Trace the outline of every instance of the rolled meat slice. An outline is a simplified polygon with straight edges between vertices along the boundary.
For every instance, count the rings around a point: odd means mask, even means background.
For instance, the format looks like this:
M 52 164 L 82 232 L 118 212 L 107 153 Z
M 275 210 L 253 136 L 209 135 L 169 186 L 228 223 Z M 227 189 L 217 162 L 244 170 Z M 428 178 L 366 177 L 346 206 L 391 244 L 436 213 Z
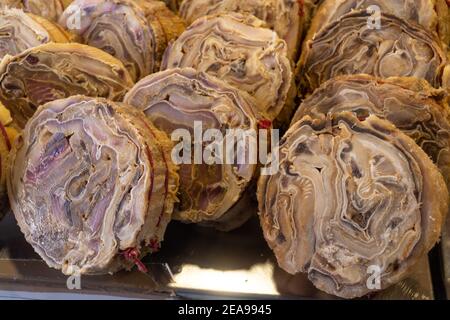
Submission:
M 180 10 L 181 17 L 185 19 L 188 25 L 195 21 L 196 19 L 207 15 L 231 12 L 237 12 L 251 14 L 266 22 L 266 26 L 278 33 L 278 36 L 286 41 L 288 48 L 289 57 L 295 60 L 300 45 L 305 23 L 307 19 L 304 9 L 304 2 L 296 0 L 249 0 L 245 1 L 235 0 L 184 0 L 181 5 Z
M 161 69 L 190 67 L 217 77 L 234 86 L 250 94 L 256 101 L 257 112 L 272 121 L 283 111 L 291 110 L 292 106 L 288 106 L 283 110 L 289 96 L 292 79 L 291 67 L 287 54 L 286 42 L 278 37 L 274 31 L 264 28 L 265 23 L 253 16 L 232 13 L 202 17 L 197 20 L 174 42 L 167 49 L 163 58 Z
M 326 82 L 311 95 L 302 102 L 292 120 L 292 125 L 307 115 L 313 118 L 324 119 L 330 114 L 338 113 L 344 111 L 351 111 L 361 120 L 372 114 L 388 120 L 414 140 L 431 158 L 438 167 L 450 188 L 450 118 L 449 107 L 445 99 L 444 90 L 431 87 L 426 81 L 413 78 L 397 78 L 379 79 L 366 75 L 350 75 L 335 78 Z
M 135 262 L 144 272 L 145 266 L 138 260 L 145 254 L 155 249 L 162 240 L 166 226 L 170 219 L 178 183 L 178 177 L 175 166 L 170 160 L 171 141 L 137 110 L 125 105 L 100 98 L 91 98 L 83 96 L 73 96 L 68 98 L 54 101 L 40 107 L 27 124 L 11 153 L 11 168 L 8 175 L 8 192 L 12 209 L 22 232 L 26 239 L 49 266 L 61 270 L 65 274 L 96 274 L 111 273 L 123 268 L 131 267 Z
M 311 40 L 307 41 L 297 67 L 297 80 L 300 86 L 300 93 L 311 92 L 327 80 L 340 75 L 363 73 L 385 78 L 395 76 L 407 76 L 425 79 L 434 87 L 439 87 L 441 83 L 441 78 L 446 59 L 445 53 L 438 38 L 421 26 L 407 22 L 390 14 L 382 14 L 380 18 L 380 29 L 374 28 L 367 20 L 372 16 L 365 11 L 356 11 L 343 16 L 336 22 L 329 24 Z
M 360 122 L 352 113 L 339 113 L 328 119 L 314 120 L 307 116 L 293 124 L 282 139 L 273 154 L 279 153 L 279 171 L 271 176 L 261 176 L 258 185 L 258 195 L 260 218 L 265 238 L 273 251 L 280 266 L 289 273 L 305 272 L 316 287 L 328 293 L 345 298 L 354 298 L 385 288 L 407 276 L 415 263 L 431 249 L 439 238 L 441 227 L 448 209 L 448 192 L 442 176 L 429 158 L 415 142 L 386 120 L 382 120 L 373 115 Z
M 14 55 L 18 54 L 27 49 L 41 45 L 50 42 L 70 42 L 70 36 L 59 26 L 43 18 L 30 14 L 25 14 L 22 10 L 14 9 L 2 9 L 0 12 L 0 34 L 2 35 L 0 38 L 0 61 L 7 54 Z
M 10 150 L 15 138 L 18 133 L 16 129 L 12 126 L 13 122 L 9 112 L 0 101 L 0 221 L 7 211 L 8 203 L 7 193 L 6 186 L 6 178 L 9 165 L 8 158 Z
M 404 20 L 421 25 L 429 31 L 438 33 L 444 43 L 448 43 L 450 34 L 448 22 L 449 17 L 448 8 L 445 0 L 324 0 L 321 3 L 315 15 L 308 33 L 307 40 L 312 39 L 314 35 L 322 30 L 329 24 L 338 20 L 339 18 L 353 10 L 379 10 L 380 13 L 386 13 L 394 15 Z M 378 12 L 370 11 L 375 18 Z
M 245 137 L 238 134 L 238 130 L 257 132 L 257 119 L 250 104 L 251 98 L 241 91 L 203 72 L 198 72 L 191 68 L 179 69 L 175 68 L 150 75 L 140 81 L 127 93 L 124 102 L 143 111 L 156 127 L 171 136 L 181 146 L 187 146 L 192 149 L 190 153 L 183 149 L 175 147 L 175 154 L 184 158 L 180 166 L 180 187 L 179 192 L 180 202 L 175 206 L 174 218 L 186 222 L 209 224 L 218 227 L 225 225 L 228 230 L 238 227 L 246 221 L 245 212 L 241 212 L 236 216 L 228 211 L 242 196 L 255 173 L 256 164 L 249 161 L 252 150 L 244 141 Z M 224 148 L 220 148 L 222 157 L 217 154 L 217 160 L 209 161 L 204 157 L 208 147 L 213 141 L 231 141 L 233 146 L 244 142 L 245 146 L 241 155 L 245 161 L 227 161 Z M 179 129 L 187 130 L 191 137 L 191 141 L 184 141 L 188 139 L 175 131 Z M 222 133 L 222 137 L 213 136 L 206 138 L 208 132 L 214 129 Z M 196 158 L 196 146 L 200 146 L 200 158 Z M 198 138 L 204 136 L 206 141 L 199 145 Z
M 78 94 L 96 97 L 103 97 L 113 100 L 122 100 L 127 90 L 134 84 L 130 76 L 121 62 L 108 54 L 96 48 L 74 43 L 63 44 L 49 43 L 25 51 L 18 55 L 5 57 L 0 64 L 0 101 L 11 111 L 13 119 L 20 127 L 24 127 L 25 123 L 33 114 L 38 106 L 50 101 Z
M 0 7 L 4 7 L 22 9 L 23 11 L 31 13 L 42 17 L 52 21 L 57 21 L 64 9 L 63 2 L 60 0 L 0 0 Z
M 172 12 L 161 1 L 141 0 L 75 0 L 66 9 L 60 18 L 60 24 L 81 37 L 84 43 L 104 50 L 122 61 L 135 81 L 149 74 L 159 70 L 162 55 L 169 42 L 184 30 L 184 22 Z

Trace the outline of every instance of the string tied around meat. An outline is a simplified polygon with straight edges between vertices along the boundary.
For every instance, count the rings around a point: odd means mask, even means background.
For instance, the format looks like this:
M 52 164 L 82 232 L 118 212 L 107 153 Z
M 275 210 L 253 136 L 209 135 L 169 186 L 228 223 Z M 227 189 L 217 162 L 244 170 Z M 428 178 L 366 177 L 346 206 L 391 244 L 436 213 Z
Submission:
M 122 252 L 123 257 L 127 260 L 132 262 L 137 266 L 138 270 L 144 273 L 147 273 L 148 271 L 147 267 L 144 264 L 139 258 L 139 251 L 135 248 L 128 248 Z
M 160 250 L 160 243 L 157 239 L 153 238 L 151 238 L 149 243 L 148 246 L 150 249 L 152 253 L 154 253 Z
M 268 119 L 261 119 L 258 123 L 258 127 L 261 129 L 267 129 L 271 128 L 272 124 L 272 121 Z

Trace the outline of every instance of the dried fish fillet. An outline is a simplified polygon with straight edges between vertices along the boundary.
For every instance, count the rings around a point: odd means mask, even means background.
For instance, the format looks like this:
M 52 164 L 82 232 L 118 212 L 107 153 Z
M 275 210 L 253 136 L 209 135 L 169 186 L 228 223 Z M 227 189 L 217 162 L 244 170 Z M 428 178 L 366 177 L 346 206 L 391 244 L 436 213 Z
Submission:
M 321 120 L 305 117 L 291 126 L 275 150 L 275 154 L 279 151 L 279 171 L 273 176 L 261 176 L 258 186 L 258 198 L 261 223 L 266 240 L 273 251 L 280 266 L 289 273 L 305 272 L 316 287 L 328 293 L 345 298 L 359 297 L 378 290 L 370 277 L 376 273 L 380 278 L 379 289 L 384 289 L 406 277 L 419 259 L 425 255 L 437 243 L 448 208 L 448 193 L 443 177 L 424 151 L 412 140 L 389 122 L 372 115 L 360 122 L 352 113 L 339 113 L 327 119 Z
M 33 114 L 39 105 L 58 99 L 78 94 L 96 97 L 102 97 L 114 100 L 122 100 L 127 90 L 134 84 L 130 76 L 121 62 L 108 54 L 96 48 L 74 43 L 49 43 L 25 51 L 18 55 L 5 57 L 0 64 L 0 101 L 11 111 L 13 119 L 20 127 L 24 127 L 25 123 Z
M 146 268 L 138 261 L 142 256 L 156 248 L 162 240 L 166 226 L 170 219 L 178 183 L 176 168 L 170 160 L 171 141 L 138 111 L 125 105 L 100 98 L 91 98 L 83 96 L 74 96 L 54 101 L 40 107 L 27 124 L 13 149 L 11 156 L 12 165 L 7 178 L 11 206 L 21 230 L 27 240 L 50 267 L 61 269 L 64 274 L 96 274 L 111 273 L 125 267 L 130 268 L 135 262 L 142 269 Z

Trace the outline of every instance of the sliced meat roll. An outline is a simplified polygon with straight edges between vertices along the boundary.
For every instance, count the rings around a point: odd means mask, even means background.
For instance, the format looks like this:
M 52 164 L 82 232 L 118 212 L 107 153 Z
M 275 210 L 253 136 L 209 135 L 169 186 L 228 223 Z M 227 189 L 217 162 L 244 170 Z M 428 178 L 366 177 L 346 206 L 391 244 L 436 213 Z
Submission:
M 6 55 L 16 55 L 27 49 L 41 45 L 50 42 L 70 42 L 70 36 L 61 28 L 57 25 L 43 18 L 31 14 L 27 14 L 20 10 L 16 9 L 4 9 L 0 11 L 0 60 Z
M 365 11 L 357 11 L 343 16 L 336 22 L 329 24 L 311 40 L 307 41 L 298 64 L 297 79 L 299 81 L 302 93 L 311 92 L 327 80 L 340 75 L 364 73 L 380 77 L 403 76 L 408 76 L 425 79 L 434 87 L 440 87 L 442 74 L 446 61 L 446 56 L 438 38 L 421 26 L 409 23 L 390 14 L 382 14 L 380 20 L 380 29 L 374 28 L 368 21 L 370 14 Z
M 327 115 L 347 111 L 353 112 L 359 119 L 363 119 L 372 114 L 388 120 L 414 140 L 431 158 L 438 167 L 446 180 L 448 186 L 450 186 L 450 118 L 449 107 L 445 100 L 445 94 L 442 90 L 434 89 L 426 81 L 413 78 L 389 78 L 384 80 L 365 75 L 349 75 L 335 78 L 326 82 L 310 96 L 304 100 L 298 109 L 292 121 L 293 124 L 307 115 L 313 118 L 325 119 Z
M 292 79 L 290 63 L 287 54 L 286 42 L 278 37 L 275 32 L 264 27 L 264 22 L 252 16 L 239 14 L 224 14 L 204 17 L 197 20 L 174 42 L 167 49 L 163 57 L 162 70 L 170 68 L 182 67 L 190 67 L 217 77 L 234 86 L 249 93 L 256 101 L 257 111 L 265 117 L 272 120 L 278 116 L 284 107 L 287 100 Z
M 60 19 L 60 24 L 67 28 L 82 38 L 84 43 L 101 49 L 121 60 L 129 71 L 134 81 L 149 74 L 159 70 L 162 55 L 169 41 L 178 36 L 184 29 L 184 23 L 160 1 L 142 0 L 75 0 L 66 9 Z
M 94 274 L 111 273 L 125 267 L 129 267 L 161 241 L 172 212 L 178 180 L 175 165 L 169 160 L 172 144 L 166 135 L 154 127 L 143 114 L 128 106 L 103 99 L 75 96 L 53 101 L 39 108 L 27 124 L 13 149 L 11 156 L 12 165 L 8 175 L 8 192 L 12 209 L 19 225 L 27 240 L 50 267 L 61 269 L 64 274 Z
M 444 43 L 448 43 L 450 34 L 448 22 L 449 17 L 448 8 L 445 0 L 324 0 L 320 5 L 315 15 L 311 26 L 309 30 L 307 38 L 310 39 L 329 24 L 338 20 L 344 15 L 354 10 L 370 10 L 371 6 L 375 9 L 379 9 L 381 13 L 386 13 L 394 15 L 404 20 L 421 25 L 429 31 L 438 33 Z M 373 11 L 372 14 L 377 14 Z
M 6 183 L 6 178 L 9 165 L 8 159 L 10 150 L 15 138 L 18 133 L 16 129 L 12 126 L 13 122 L 9 112 L 0 101 L 0 221 L 7 210 L 8 200 L 7 196 Z
M 207 130 L 215 129 L 222 134 L 224 139 L 232 139 L 234 132 L 236 145 L 246 138 L 237 135 L 236 130 L 253 130 L 257 132 L 257 119 L 249 102 L 251 99 L 246 94 L 209 75 L 190 68 L 179 69 L 175 68 L 151 75 L 138 82 L 126 95 L 124 102 L 142 110 L 157 127 L 165 132 L 175 140 L 179 139 L 179 147 L 188 146 L 191 150 L 190 154 L 177 146 L 174 150 L 175 154 L 188 159 L 180 165 L 180 202 L 175 208 L 174 217 L 185 222 L 212 224 L 226 224 L 228 230 L 241 225 L 246 219 L 232 216 L 232 220 L 228 219 L 227 212 L 240 198 L 254 176 L 256 165 L 247 160 L 239 162 L 233 159 L 226 161 L 226 150 L 221 149 L 223 156 L 218 155 L 218 161 L 209 161 L 204 157 L 208 145 L 215 141 L 224 141 L 214 135 L 206 139 Z M 191 138 L 190 142 L 176 133 L 177 129 L 187 130 Z M 250 159 L 250 144 L 246 144 L 242 159 Z M 201 137 L 205 134 L 203 145 L 196 141 L 198 134 L 197 129 Z M 200 154 L 194 151 L 200 146 Z M 202 126 L 195 129 L 196 122 Z
M 25 11 L 42 17 L 52 21 L 57 21 L 62 12 L 64 8 L 62 0 L 0 0 L 0 7 L 4 7 L 21 9 Z
M 284 39 L 287 43 L 289 55 L 294 60 L 300 45 L 304 26 L 307 17 L 306 16 L 304 10 L 303 2 L 296 0 L 250 0 L 246 1 L 234 0 L 184 0 L 180 8 L 180 15 L 190 24 L 200 17 L 213 14 L 232 12 L 237 12 L 251 14 L 266 22 L 267 27 L 277 32 L 280 38 Z
M 113 100 L 121 100 L 127 90 L 134 84 L 130 76 L 121 62 L 108 54 L 98 49 L 80 44 L 61 44 L 49 43 L 25 51 L 18 55 L 5 57 L 0 64 L 0 100 L 11 112 L 13 118 L 21 128 L 33 114 L 38 106 L 50 101 L 78 94 L 96 97 L 104 97 Z
M 306 117 L 292 125 L 280 142 L 279 148 L 275 148 L 274 155 L 279 154 L 279 171 L 271 176 L 261 176 L 258 186 L 258 195 L 260 218 L 265 238 L 273 251 L 280 266 L 289 273 L 305 272 L 317 288 L 331 294 L 346 298 L 358 297 L 385 288 L 407 276 L 416 262 L 430 250 L 439 238 L 441 227 L 448 209 L 448 192 L 442 176 L 429 158 L 415 142 L 386 120 L 382 120 L 373 115 L 361 122 L 350 113 L 342 113 L 328 119 L 316 120 Z M 375 281 L 374 275 L 379 277 L 379 283 Z

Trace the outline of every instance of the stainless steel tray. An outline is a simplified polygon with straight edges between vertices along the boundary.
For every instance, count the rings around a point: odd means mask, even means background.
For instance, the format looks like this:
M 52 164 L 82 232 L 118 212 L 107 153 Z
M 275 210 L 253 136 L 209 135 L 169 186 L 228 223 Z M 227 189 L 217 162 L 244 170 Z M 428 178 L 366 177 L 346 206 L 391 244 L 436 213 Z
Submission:
M 25 241 L 15 222 L 13 215 L 9 214 L 0 224 L 0 297 L 44 298 L 51 297 L 71 297 L 75 294 L 83 294 L 87 297 L 117 296 L 125 298 L 154 298 L 159 299 L 200 298 L 243 298 L 256 299 L 260 298 L 291 299 L 336 299 L 315 289 L 304 275 L 291 276 L 278 267 L 273 255 L 264 241 L 255 212 L 255 217 L 239 229 L 228 233 L 223 233 L 208 228 L 172 222 L 169 226 L 160 252 L 147 257 L 144 262 L 149 269 L 149 274 L 144 274 L 136 270 L 130 272 L 124 271 L 113 275 L 99 276 L 85 276 L 80 279 L 81 289 L 68 290 L 66 282 L 67 278 L 58 271 L 49 268 Z M 433 291 L 428 261 L 425 259 L 419 263 L 411 277 L 384 291 L 366 298 L 375 299 L 433 299 Z M 249 210 L 256 211 L 253 203 Z

